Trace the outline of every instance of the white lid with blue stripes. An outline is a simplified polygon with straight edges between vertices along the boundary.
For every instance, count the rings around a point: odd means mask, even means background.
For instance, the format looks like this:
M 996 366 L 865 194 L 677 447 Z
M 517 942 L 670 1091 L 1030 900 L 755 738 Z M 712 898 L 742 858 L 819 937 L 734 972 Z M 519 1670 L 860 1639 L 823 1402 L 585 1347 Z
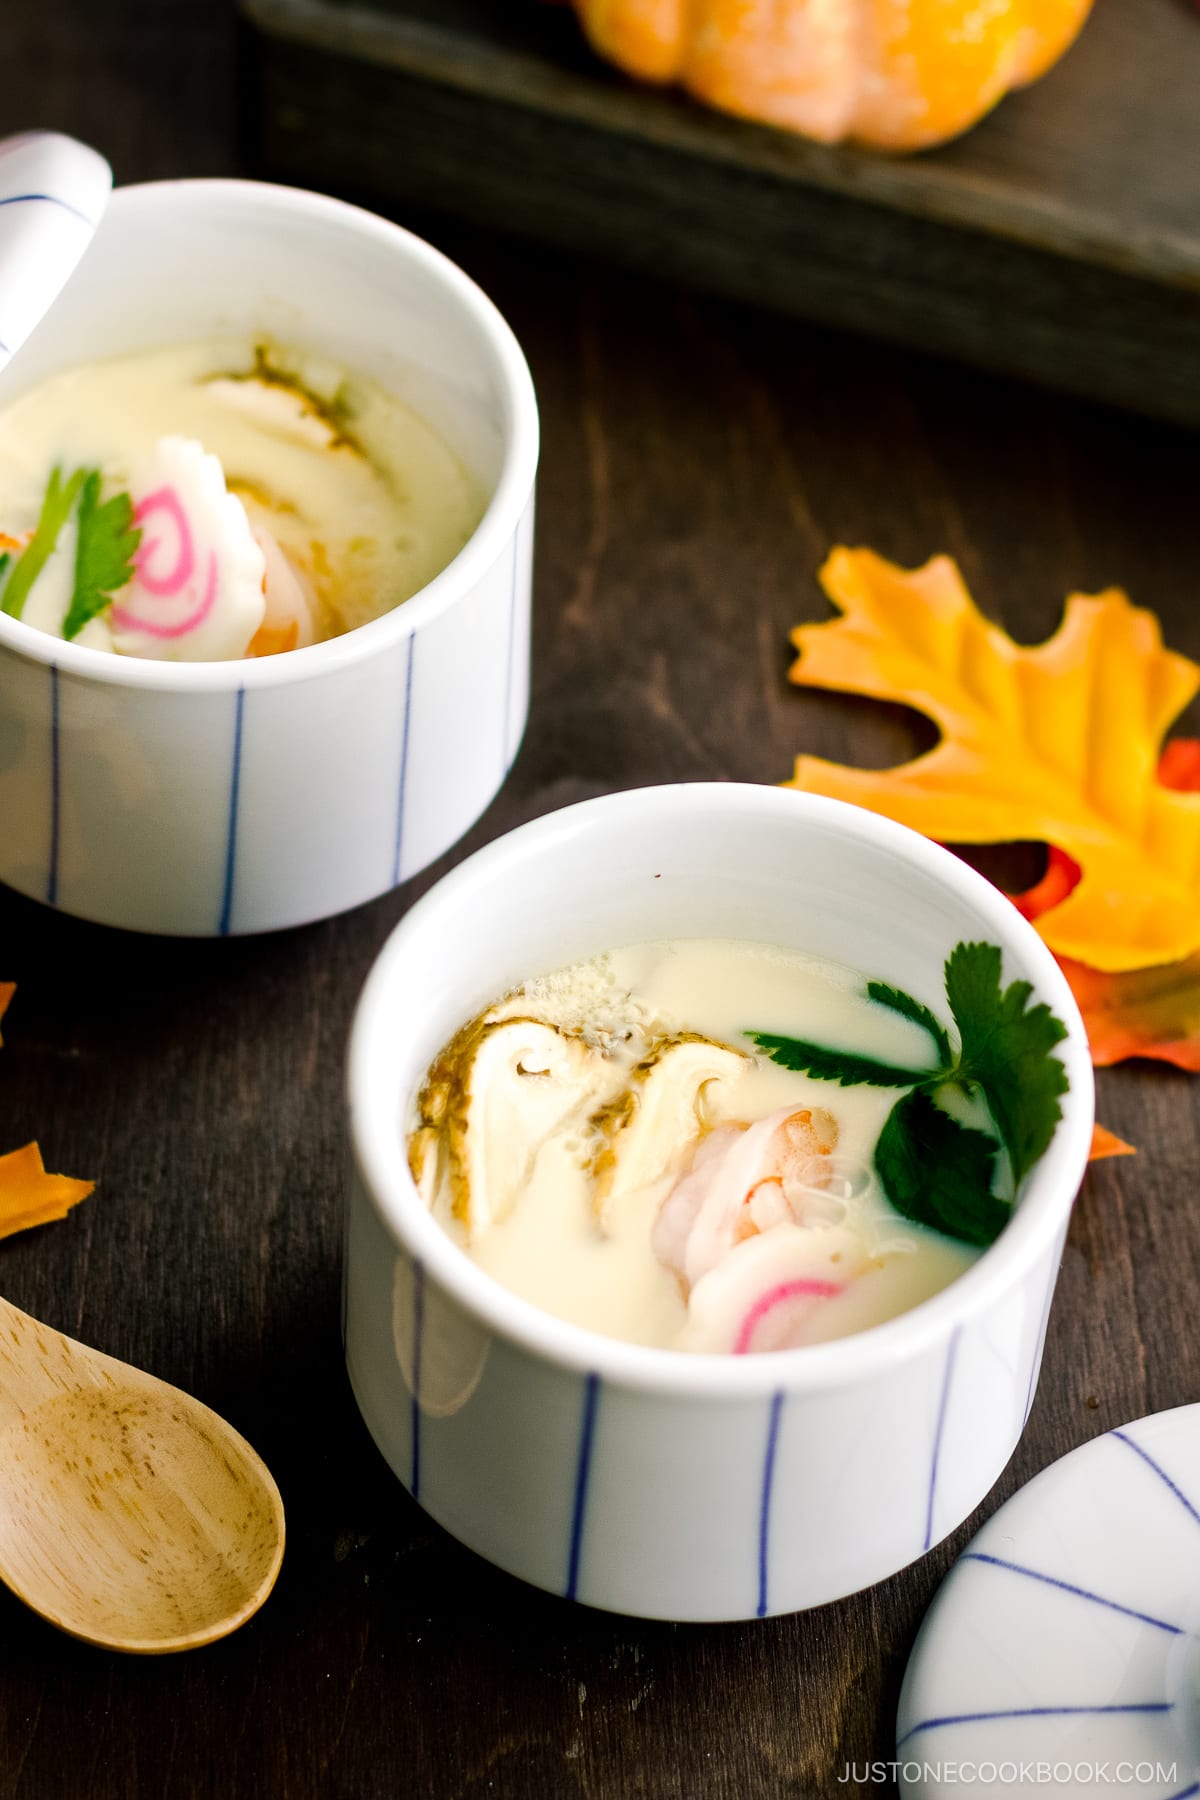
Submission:
M 0 141 L 0 369 L 19 350 L 69 280 L 92 239 L 111 192 L 113 174 L 107 162 L 94 150 L 67 136 L 51 132 L 29 132 Z
M 1189 1800 L 1200 1795 L 1200 1436 L 1200 1405 L 1190 1404 L 1112 1430 L 1046 1468 L 995 1513 L 962 1552 L 930 1608 L 912 1652 L 898 1706 L 896 1774 L 902 1800 L 1020 1800 L 1047 1795 L 1096 1800 L 1108 1790 L 1136 1794 L 1139 1800 Z

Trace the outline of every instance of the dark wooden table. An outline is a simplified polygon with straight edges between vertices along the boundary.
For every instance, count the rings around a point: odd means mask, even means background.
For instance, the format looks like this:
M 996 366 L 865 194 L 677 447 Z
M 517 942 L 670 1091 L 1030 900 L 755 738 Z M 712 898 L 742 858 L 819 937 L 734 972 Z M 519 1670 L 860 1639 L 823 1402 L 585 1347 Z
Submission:
M 951 551 L 987 609 L 1025 639 L 1047 633 L 1069 588 L 1119 583 L 1160 612 L 1175 646 L 1199 657 L 1200 441 L 1146 423 L 437 224 L 428 228 L 495 296 L 529 352 L 543 414 L 533 713 L 510 784 L 469 840 L 420 880 L 351 916 L 265 940 L 177 944 L 94 929 L 0 892 L 0 975 L 19 981 L 0 1063 L 0 1149 L 40 1134 L 51 1167 L 99 1178 L 98 1193 L 66 1222 L 0 1244 L 0 1292 L 41 1318 L 194 1391 L 244 1430 L 276 1471 L 289 1513 L 290 1543 L 279 1587 L 257 1620 L 224 1644 L 179 1659 L 123 1660 L 59 1637 L 0 1589 L 0 1797 L 4 1800 L 377 1800 L 506 1796 L 736 1800 L 855 1793 L 843 1765 L 892 1756 L 894 1705 L 913 1633 L 941 1577 L 979 1519 L 1066 1450 L 1125 1420 L 1199 1397 L 1197 1086 L 1182 1074 L 1134 1066 L 1100 1078 L 1100 1116 L 1142 1151 L 1089 1174 L 1074 1216 L 1034 1411 L 1017 1455 L 976 1519 L 912 1569 L 867 1593 L 807 1615 L 722 1628 L 645 1624 L 586 1611 L 518 1585 L 455 1545 L 407 1499 L 367 1439 L 346 1386 L 338 1335 L 342 1053 L 352 1006 L 370 964 L 396 919 L 452 860 L 531 815 L 616 787 L 693 778 L 782 779 L 798 747 L 882 765 L 927 740 L 910 714 L 790 690 L 786 630 L 825 611 L 813 574 L 832 542 L 868 543 L 906 563 Z M 55 123 L 106 148 L 121 180 L 233 169 L 232 26 L 216 0 L 46 0 L 8 9 L 0 26 L 0 127 Z

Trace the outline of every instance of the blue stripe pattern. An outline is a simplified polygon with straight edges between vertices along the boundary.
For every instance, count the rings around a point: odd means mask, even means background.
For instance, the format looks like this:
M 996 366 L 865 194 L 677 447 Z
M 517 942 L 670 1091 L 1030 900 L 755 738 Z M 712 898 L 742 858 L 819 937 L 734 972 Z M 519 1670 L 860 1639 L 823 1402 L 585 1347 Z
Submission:
M 956 1327 L 949 1342 L 931 1460 L 926 1521 L 923 1550 L 928 1551 L 932 1545 L 934 1508 L 941 1446 L 953 1370 L 962 1327 Z
M 516 602 L 520 535 L 523 520 L 519 520 L 514 531 L 512 566 L 511 572 L 506 655 L 506 680 L 504 702 L 501 753 L 501 767 L 506 775 L 510 765 L 508 746 L 510 730 L 513 678 L 513 656 L 515 641 Z
M 782 1391 L 772 1396 L 761 1487 L 758 1556 L 758 1595 L 756 1613 L 759 1618 L 766 1616 L 768 1605 L 769 1542 L 770 1506 L 779 1431 L 784 1395 Z
M 50 839 L 46 899 L 50 905 L 57 905 L 59 881 L 59 851 L 61 808 L 61 763 L 59 685 L 59 671 L 56 664 L 50 664 L 50 721 L 51 778 L 50 807 Z
M 236 699 L 234 742 L 230 789 L 223 897 L 218 926 L 219 936 L 229 935 L 231 928 L 235 883 L 237 834 L 239 807 L 245 689 L 239 688 Z
M 1170 1800 L 1191 1800 L 1191 1797 L 1200 1794 L 1200 1781 L 1198 1781 L 1171 1797 Z
M 415 1259 L 412 1265 L 413 1277 L 413 1318 L 411 1408 L 411 1450 L 410 1491 L 415 1501 L 420 1499 L 420 1476 L 421 1421 L 420 1402 L 421 1368 L 423 1340 L 425 1275 L 424 1265 Z
M 401 864 L 404 830 L 406 790 L 408 763 L 415 638 L 415 633 L 409 635 L 405 682 L 405 694 L 399 770 L 392 885 L 398 885 L 401 878 Z
M 59 196 L 36 192 L 0 197 L 0 206 L 4 206 L 29 203 L 42 203 L 54 205 L 64 210 L 93 229 L 95 221 L 69 202 Z
M 933 1718 L 916 1724 L 897 1741 L 898 1751 L 914 1737 L 922 1732 L 965 1723 L 970 1724 L 1018 1718 L 1165 1714 L 1173 1711 L 1173 1702 L 1154 1702 L 1084 1706 L 1034 1707 L 986 1711 Z
M 1183 1628 L 1117 1602 L 1054 1576 L 983 1552 L 968 1550 L 962 1554 L 962 1561 L 970 1560 L 1003 1569 L 1045 1584 L 1117 1613 L 1124 1615 L 1172 1635 L 1186 1635 Z
M 577 1598 L 579 1572 L 599 1389 L 599 1376 L 590 1372 L 585 1379 L 583 1408 L 576 1471 L 565 1597 L 571 1601 Z
M 1167 1487 L 1193 1519 L 1200 1525 L 1200 1513 L 1174 1481 L 1160 1465 L 1133 1439 L 1120 1429 L 1113 1431 L 1110 1435 L 1123 1443 L 1144 1461 Z

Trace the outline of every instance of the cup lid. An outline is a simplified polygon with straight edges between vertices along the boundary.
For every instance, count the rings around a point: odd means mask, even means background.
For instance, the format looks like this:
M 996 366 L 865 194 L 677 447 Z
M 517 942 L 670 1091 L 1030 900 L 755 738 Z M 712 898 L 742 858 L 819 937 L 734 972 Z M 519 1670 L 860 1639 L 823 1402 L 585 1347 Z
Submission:
M 1182 1800 L 1200 1793 L 1200 1602 L 1193 1577 L 1200 1534 L 1200 1405 L 1190 1404 L 1111 1430 L 1042 1471 L 994 1514 L 961 1555 L 932 1604 L 911 1655 L 897 1711 L 897 1770 L 902 1800 L 959 1800 L 967 1792 L 1017 1798 L 1052 1793 L 1074 1800 L 1096 1800 L 1109 1778 L 1148 1800 Z
M 0 140 L 0 370 L 22 346 L 67 283 L 89 245 L 106 206 L 112 188 L 112 170 L 95 150 L 63 134 L 37 131 Z

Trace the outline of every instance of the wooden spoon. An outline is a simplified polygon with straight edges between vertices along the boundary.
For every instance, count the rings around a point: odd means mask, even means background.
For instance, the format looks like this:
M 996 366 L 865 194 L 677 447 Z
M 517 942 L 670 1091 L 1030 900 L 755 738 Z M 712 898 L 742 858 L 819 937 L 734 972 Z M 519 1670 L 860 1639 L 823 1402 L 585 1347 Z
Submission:
M 276 1484 L 256 1452 L 227 1423 L 188 1394 L 41 1324 L 0 1298 L 0 1579 L 24 1602 L 56 1626 L 86 1642 L 127 1652 L 165 1653 L 204 1645 L 232 1631 L 254 1614 L 274 1585 L 284 1552 L 284 1512 Z

